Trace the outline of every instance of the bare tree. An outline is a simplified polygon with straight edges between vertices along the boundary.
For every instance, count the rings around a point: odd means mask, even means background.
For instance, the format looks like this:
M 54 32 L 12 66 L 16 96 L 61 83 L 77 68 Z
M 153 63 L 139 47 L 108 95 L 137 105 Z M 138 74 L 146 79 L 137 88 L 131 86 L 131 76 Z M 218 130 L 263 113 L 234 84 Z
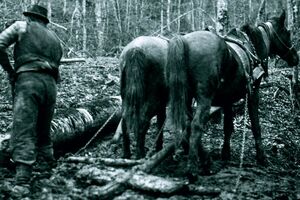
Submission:
M 291 33 L 295 33 L 296 29 L 295 25 L 296 21 L 295 19 L 296 19 L 297 12 L 296 1 L 294 0 L 287 0 L 287 22 L 287 27 L 293 32 Z M 298 84 L 299 86 L 298 78 L 298 74 L 299 74 L 298 70 L 298 66 L 294 66 L 293 69 L 293 73 L 291 85 L 290 91 L 291 89 L 291 100 L 293 104 L 293 109 L 295 108 L 295 104 L 293 103 L 297 103 L 298 108 L 300 106 L 299 103 L 300 98 L 298 92 Z
M 160 13 L 160 33 L 163 34 L 164 30 L 164 0 L 161 0 Z
M 217 19 L 216 30 L 218 34 L 223 35 L 227 32 L 228 28 L 228 7 L 227 9 L 228 4 L 227 0 L 218 0 L 217 3 Z
M 265 18 L 266 8 L 266 0 L 261 0 L 261 1 L 257 15 L 256 19 L 255 21 L 257 25 L 259 22 L 265 21 L 266 17 Z
M 63 15 L 65 15 L 67 10 L 67 0 L 63 0 Z
M 82 41 L 83 41 L 82 44 L 82 48 L 83 52 L 86 52 L 87 38 L 86 20 L 86 0 L 82 0 L 82 25 L 83 36 Z
M 178 0 L 177 11 L 178 20 L 177 21 L 177 32 L 180 32 L 181 20 L 182 19 L 178 16 L 181 16 L 181 9 L 180 11 L 181 5 L 181 0 Z
M 51 4 L 52 0 L 48 0 L 47 5 L 48 12 L 48 16 L 47 16 L 49 20 L 50 21 L 51 21 L 52 11 Z
M 170 33 L 171 29 L 170 22 L 171 21 L 170 17 L 171 18 L 170 14 L 171 10 L 171 0 L 168 0 L 167 3 L 167 9 L 166 13 L 167 17 L 167 29 Z

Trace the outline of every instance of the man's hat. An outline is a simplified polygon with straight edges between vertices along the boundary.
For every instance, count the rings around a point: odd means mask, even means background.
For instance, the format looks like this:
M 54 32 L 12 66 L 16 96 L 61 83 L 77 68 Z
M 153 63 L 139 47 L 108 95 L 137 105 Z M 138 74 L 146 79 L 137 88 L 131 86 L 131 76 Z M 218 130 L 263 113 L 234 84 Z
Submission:
M 48 10 L 45 8 L 36 4 L 34 5 L 27 10 L 28 11 L 23 12 L 24 16 L 34 16 L 43 20 L 47 23 L 49 23 L 49 19 L 47 17 Z

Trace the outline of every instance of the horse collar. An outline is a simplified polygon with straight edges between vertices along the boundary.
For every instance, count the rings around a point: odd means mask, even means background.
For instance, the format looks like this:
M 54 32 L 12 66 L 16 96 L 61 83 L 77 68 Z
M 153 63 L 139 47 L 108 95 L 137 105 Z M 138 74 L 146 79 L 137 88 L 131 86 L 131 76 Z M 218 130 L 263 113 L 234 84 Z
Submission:
M 270 43 L 271 39 L 276 39 L 280 42 L 283 47 L 287 49 L 287 53 L 286 54 L 293 49 L 293 46 L 289 47 L 284 43 L 277 33 L 273 26 L 271 22 L 267 21 L 269 22 L 266 22 L 259 25 L 265 30 L 269 37 L 269 41 Z
M 258 25 L 258 28 L 260 31 L 261 32 L 264 44 L 268 53 L 266 54 L 269 54 L 270 46 L 270 31 L 268 27 L 268 25 L 264 26 L 260 25 L 259 27 Z

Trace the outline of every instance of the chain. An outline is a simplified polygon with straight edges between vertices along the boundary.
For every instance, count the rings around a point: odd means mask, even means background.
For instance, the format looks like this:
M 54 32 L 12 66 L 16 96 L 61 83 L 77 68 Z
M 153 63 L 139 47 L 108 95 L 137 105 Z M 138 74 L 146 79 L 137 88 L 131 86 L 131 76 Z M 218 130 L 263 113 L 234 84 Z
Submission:
M 87 148 L 87 147 L 98 135 L 108 123 L 114 116 L 117 112 L 118 111 L 118 107 L 110 116 L 106 121 L 98 130 L 90 140 L 86 143 L 84 147 L 80 148 L 75 154 L 76 155 L 83 151 L 83 150 Z
M 244 154 L 245 149 L 246 133 L 247 129 L 246 131 L 247 119 L 247 112 L 248 108 L 247 110 L 248 100 L 248 94 L 246 94 L 245 100 L 244 117 L 243 133 L 242 138 L 242 144 L 240 158 L 239 170 L 239 174 L 237 178 L 234 190 L 234 192 L 236 192 L 238 188 L 241 176 L 241 170 L 243 166 Z

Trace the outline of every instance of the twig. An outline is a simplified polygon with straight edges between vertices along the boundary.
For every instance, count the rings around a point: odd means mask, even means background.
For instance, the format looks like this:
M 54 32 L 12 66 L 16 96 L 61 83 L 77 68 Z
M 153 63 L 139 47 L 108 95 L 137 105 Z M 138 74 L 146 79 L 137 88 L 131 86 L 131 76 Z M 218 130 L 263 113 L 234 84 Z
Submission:
M 53 25 L 66 31 L 69 30 L 67 28 L 61 25 L 51 21 L 50 23 Z

